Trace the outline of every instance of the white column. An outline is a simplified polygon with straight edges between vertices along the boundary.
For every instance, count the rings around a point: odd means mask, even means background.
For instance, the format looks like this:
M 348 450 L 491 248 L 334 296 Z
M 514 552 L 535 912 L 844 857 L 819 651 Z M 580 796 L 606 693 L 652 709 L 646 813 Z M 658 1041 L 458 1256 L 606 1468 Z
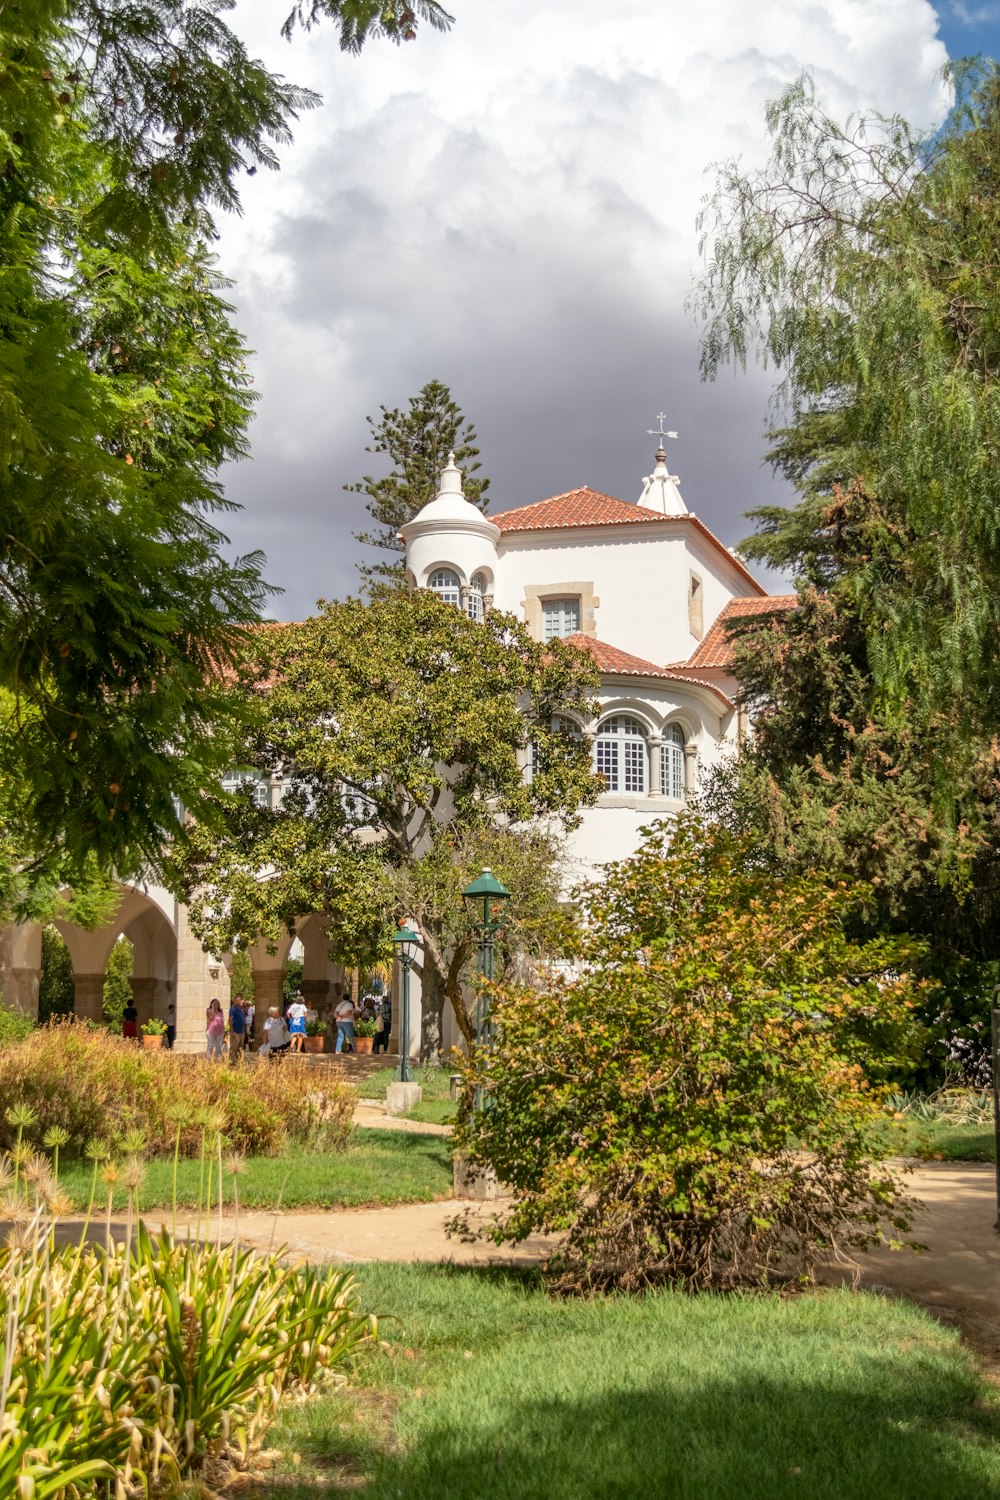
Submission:
M 685 798 L 689 799 L 694 795 L 697 789 L 697 774 L 698 752 L 697 744 L 692 740 L 686 743 L 684 747 L 684 780 Z
M 654 737 L 649 741 L 650 749 L 650 763 L 649 796 L 662 796 L 662 760 L 661 751 L 663 740 L 658 737 Z

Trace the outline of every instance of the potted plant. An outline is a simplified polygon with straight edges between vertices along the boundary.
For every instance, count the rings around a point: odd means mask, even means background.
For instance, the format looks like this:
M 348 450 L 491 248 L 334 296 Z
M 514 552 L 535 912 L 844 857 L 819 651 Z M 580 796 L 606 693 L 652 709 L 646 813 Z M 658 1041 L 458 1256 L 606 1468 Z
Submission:
M 321 1053 L 324 1049 L 324 1036 L 327 1024 L 316 1015 L 306 1019 L 306 1031 L 304 1045 L 304 1052 L 309 1053 Z
M 143 1047 L 162 1048 L 167 1028 L 166 1022 L 157 1018 L 152 1018 L 141 1025 Z
M 359 1055 L 371 1053 L 376 1030 L 376 1025 L 374 1019 L 368 1018 L 363 1018 L 355 1021 L 354 1028 L 354 1040 L 355 1052 Z

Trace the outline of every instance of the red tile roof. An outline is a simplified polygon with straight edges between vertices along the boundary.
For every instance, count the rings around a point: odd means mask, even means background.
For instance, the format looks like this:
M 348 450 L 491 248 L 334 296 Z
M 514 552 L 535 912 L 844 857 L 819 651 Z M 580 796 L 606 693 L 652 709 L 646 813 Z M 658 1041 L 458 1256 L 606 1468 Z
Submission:
M 728 707 L 732 706 L 731 701 L 717 685 L 698 678 L 688 671 L 659 666 L 591 637 L 578 633 L 568 637 L 569 643 L 589 653 L 602 672 L 610 675 L 641 676 L 688 683 L 707 688 Z
M 504 534 L 557 529 L 630 525 L 689 525 L 701 533 L 706 540 L 726 558 L 754 591 L 763 594 L 763 588 L 741 562 L 695 514 L 669 516 L 583 487 L 505 512 L 491 513 L 489 518 Z
M 628 524 L 656 524 L 668 519 L 661 514 L 592 490 L 587 485 L 574 490 L 505 512 L 491 514 L 490 519 L 504 532 Z
M 668 669 L 632 655 L 592 637 L 577 633 L 568 637 L 569 643 L 589 653 L 603 672 L 654 677 L 667 677 L 671 674 Z
M 798 595 L 793 595 L 737 598 L 730 601 L 719 615 L 702 641 L 685 663 L 677 663 L 673 666 L 679 670 L 696 668 L 728 668 L 732 661 L 732 639 L 726 627 L 727 622 L 752 616 L 761 616 L 783 612 L 795 608 L 798 602 Z

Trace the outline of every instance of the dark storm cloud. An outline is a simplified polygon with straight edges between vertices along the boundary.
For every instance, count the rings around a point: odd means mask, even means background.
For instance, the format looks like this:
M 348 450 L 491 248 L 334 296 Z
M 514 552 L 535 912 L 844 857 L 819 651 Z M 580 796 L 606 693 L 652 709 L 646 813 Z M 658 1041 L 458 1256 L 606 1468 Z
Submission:
M 787 22 L 787 6 L 763 0 L 751 26 L 736 0 L 712 0 L 672 24 L 669 53 L 648 56 L 649 29 L 664 19 L 658 0 L 630 0 L 612 36 L 597 0 L 546 6 L 513 0 L 503 21 L 469 11 L 453 34 L 407 54 L 370 54 L 321 114 L 307 122 L 282 174 L 250 203 L 247 223 L 223 242 L 238 279 L 239 320 L 253 348 L 262 406 L 253 433 L 254 460 L 227 475 L 228 493 L 246 509 L 229 523 L 235 546 L 266 550 L 271 578 L 286 589 L 274 611 L 286 619 L 356 587 L 357 547 L 350 534 L 366 524 L 361 499 L 341 490 L 372 467 L 364 418 L 381 404 L 402 405 L 430 378 L 443 379 L 478 428 L 495 510 L 584 484 L 629 499 L 637 498 L 655 446 L 645 434 L 662 408 L 682 435 L 669 454 L 687 503 L 730 545 L 745 536 L 744 511 L 782 494 L 760 462 L 770 380 L 760 372 L 699 384 L 696 330 L 683 308 L 697 260 L 694 225 L 707 162 L 741 150 L 762 156 L 761 103 L 808 61 L 836 102 L 852 108 L 862 91 L 924 117 L 939 103 L 931 13 L 922 0 L 862 0 L 852 7 L 852 72 L 846 74 L 840 9 L 830 0 Z M 314 84 L 344 63 L 329 48 L 313 54 Z M 897 82 L 908 57 L 909 83 Z

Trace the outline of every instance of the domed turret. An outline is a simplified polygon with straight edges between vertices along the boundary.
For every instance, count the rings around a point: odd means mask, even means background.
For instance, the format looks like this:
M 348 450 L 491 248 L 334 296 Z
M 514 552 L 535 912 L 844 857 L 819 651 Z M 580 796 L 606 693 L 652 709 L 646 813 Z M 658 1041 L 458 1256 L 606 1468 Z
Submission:
M 453 452 L 442 472 L 437 496 L 399 529 L 406 546 L 406 565 L 408 574 L 416 587 L 431 588 L 450 603 L 456 603 L 477 618 L 493 593 L 500 531 L 481 511 L 464 497 L 461 472 L 456 465 Z

